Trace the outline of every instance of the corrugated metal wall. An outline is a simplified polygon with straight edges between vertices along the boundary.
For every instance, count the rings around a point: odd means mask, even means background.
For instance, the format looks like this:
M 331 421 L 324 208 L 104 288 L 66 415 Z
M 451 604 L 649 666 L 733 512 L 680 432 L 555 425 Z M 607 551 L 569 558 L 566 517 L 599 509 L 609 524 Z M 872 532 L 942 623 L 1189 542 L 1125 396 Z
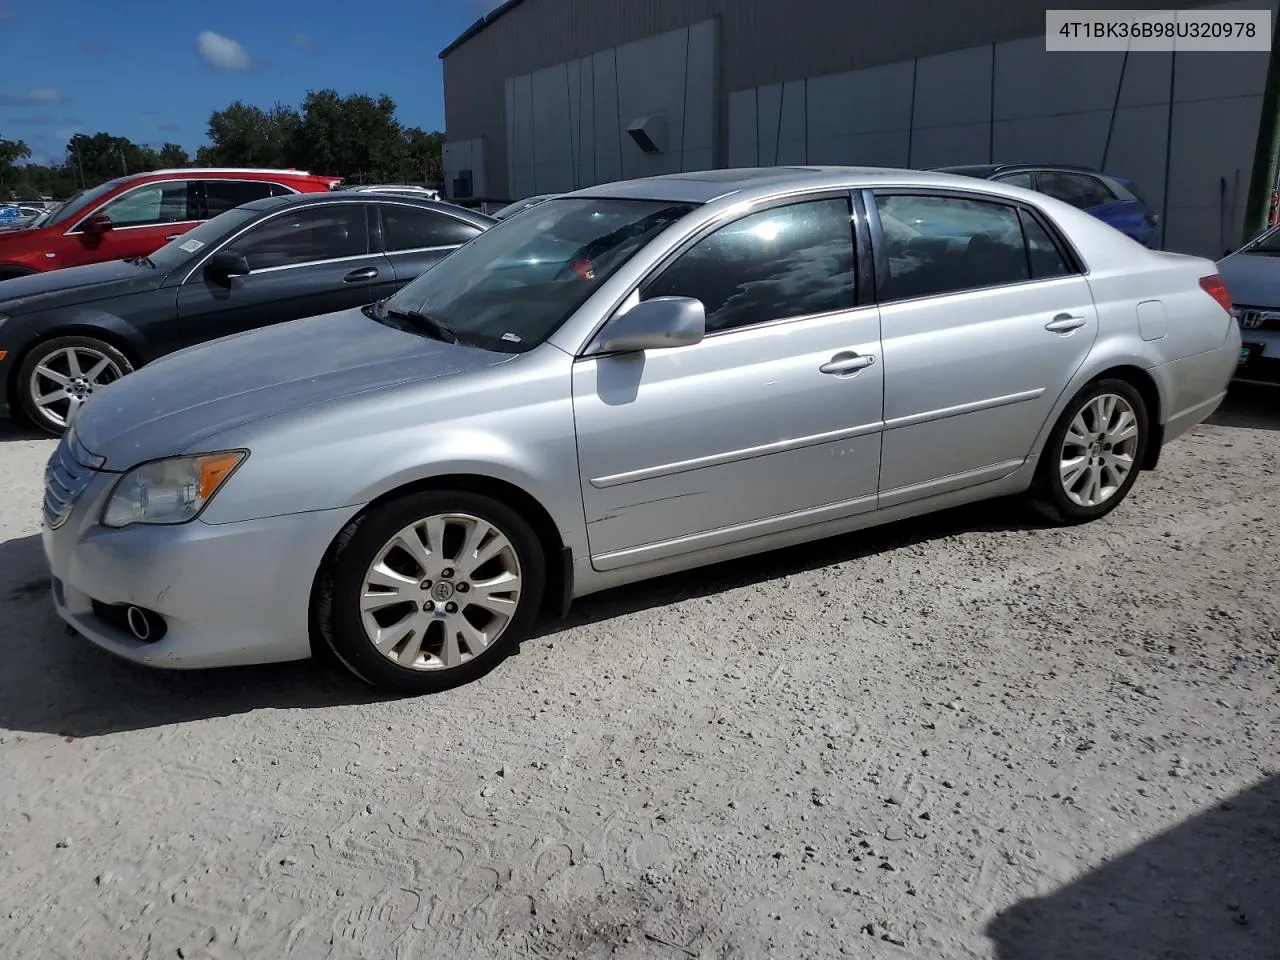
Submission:
M 486 180 L 490 185 L 507 183 L 504 79 L 715 17 L 720 24 L 720 100 L 734 90 L 867 67 L 1042 33 L 1046 7 L 1023 0 L 525 0 L 444 58 L 446 130 L 450 141 L 485 137 Z M 1164 0 L 1124 0 L 1123 9 L 1187 8 L 1205 4 Z M 1091 9 L 1114 6 L 1101 0 L 1053 0 L 1054 9 Z M 724 130 L 715 140 L 724 150 Z

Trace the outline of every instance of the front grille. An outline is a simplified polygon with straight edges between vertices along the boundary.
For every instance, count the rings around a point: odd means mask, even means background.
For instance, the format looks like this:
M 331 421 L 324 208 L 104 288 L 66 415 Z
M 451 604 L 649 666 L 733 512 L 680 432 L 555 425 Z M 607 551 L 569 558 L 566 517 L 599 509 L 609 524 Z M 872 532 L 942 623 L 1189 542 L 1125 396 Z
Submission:
M 1242 306 L 1236 308 L 1236 315 L 1243 333 L 1253 330 L 1273 330 L 1280 331 L 1280 311 L 1254 307 Z
M 45 474 L 45 492 L 43 502 L 44 519 L 49 528 L 56 529 L 66 522 L 76 502 L 93 477 L 93 469 L 81 463 L 73 456 L 68 439 L 65 435 L 47 464 Z

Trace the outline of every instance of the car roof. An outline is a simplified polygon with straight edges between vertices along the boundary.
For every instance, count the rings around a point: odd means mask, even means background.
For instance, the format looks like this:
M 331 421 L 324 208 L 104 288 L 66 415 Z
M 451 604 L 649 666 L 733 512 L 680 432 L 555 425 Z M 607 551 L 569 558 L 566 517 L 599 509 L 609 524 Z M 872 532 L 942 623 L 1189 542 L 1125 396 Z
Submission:
M 1068 172 L 1089 174 L 1095 176 L 1115 176 L 1092 167 L 1061 163 L 1041 163 L 1021 162 L 1019 163 L 1001 163 L 948 166 L 931 168 L 932 171 L 951 173 L 973 177 L 985 178 L 999 174 L 1028 171 Z
M 625 198 L 703 204 L 737 195 L 744 197 L 807 189 L 844 189 L 856 185 L 875 187 L 878 181 L 892 180 L 895 185 L 956 186 L 955 179 L 947 173 L 885 167 L 847 166 L 781 166 L 706 170 L 622 181 L 594 186 L 563 194 L 558 197 Z
M 334 203 L 361 203 L 409 205 L 435 211 L 480 225 L 489 225 L 497 221 L 482 213 L 449 203 L 415 195 L 348 191 L 339 190 L 321 193 L 307 193 L 258 199 L 243 204 L 238 208 L 259 212 L 265 212 L 291 206 L 304 206 Z
M 342 178 L 315 174 L 309 171 L 293 169 L 219 167 L 193 167 L 191 168 L 172 168 L 138 172 L 121 176 L 106 182 L 110 186 L 125 185 L 144 182 L 150 179 L 183 178 L 193 177 L 202 178 L 213 178 L 225 176 L 237 179 L 246 179 L 256 176 L 268 176 L 278 179 L 296 179 L 325 181 L 340 183 Z

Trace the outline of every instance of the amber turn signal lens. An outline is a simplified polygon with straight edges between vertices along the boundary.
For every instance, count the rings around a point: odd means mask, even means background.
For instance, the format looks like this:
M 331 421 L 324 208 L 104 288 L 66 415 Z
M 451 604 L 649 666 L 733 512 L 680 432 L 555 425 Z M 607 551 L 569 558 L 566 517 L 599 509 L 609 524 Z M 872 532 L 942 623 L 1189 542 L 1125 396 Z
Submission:
M 207 499 L 212 495 L 227 477 L 245 458 L 245 453 L 238 451 L 201 456 L 197 458 L 200 479 L 199 484 L 199 492 L 201 499 Z

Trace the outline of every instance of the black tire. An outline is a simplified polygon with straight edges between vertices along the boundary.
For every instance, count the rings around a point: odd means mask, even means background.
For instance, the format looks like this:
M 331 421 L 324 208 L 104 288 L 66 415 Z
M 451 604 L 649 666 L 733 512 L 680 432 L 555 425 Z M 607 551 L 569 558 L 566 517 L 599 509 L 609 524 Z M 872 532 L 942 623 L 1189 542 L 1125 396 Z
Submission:
M 15 267 L 0 267 L 0 281 L 33 275 L 38 271 L 28 269 Z
M 77 387 L 77 392 L 85 397 L 91 394 L 95 387 L 99 388 L 132 372 L 134 368 L 130 360 L 116 347 L 102 340 L 87 336 L 61 336 L 38 343 L 26 354 L 18 369 L 14 386 L 17 399 L 24 414 L 35 426 L 54 436 L 60 436 L 65 430 L 65 418 L 71 404 L 70 387 L 65 401 L 55 401 L 52 405 L 42 407 L 36 397 L 57 387 L 53 381 L 35 376 L 37 368 L 51 358 L 57 363 L 57 355 L 74 349 L 83 373 L 90 373 L 101 359 L 110 364 L 98 377 L 98 382 Z M 83 369 L 86 362 L 91 363 L 90 369 Z
M 513 508 L 486 496 L 453 489 L 411 494 L 380 506 L 352 523 L 339 535 L 332 557 L 321 572 L 316 597 L 315 622 L 324 641 L 351 672 L 373 686 L 391 692 L 415 695 L 442 691 L 474 681 L 490 671 L 515 650 L 531 629 L 542 603 L 546 580 L 545 553 L 532 527 Z M 365 576 L 373 562 L 398 533 L 428 518 L 451 514 L 471 516 L 493 526 L 509 542 L 517 561 L 521 590 L 506 625 L 489 645 L 456 666 L 425 669 L 400 665 L 375 647 L 365 628 L 359 602 L 366 588 Z M 424 629 L 426 660 L 443 658 L 443 637 L 451 620 L 440 619 L 441 627 Z M 391 617 L 399 615 L 419 617 L 412 604 L 405 602 L 388 606 Z M 464 603 L 457 616 L 484 612 Z M 461 582 L 461 564 L 448 583 Z M 410 577 L 424 576 L 420 563 Z M 505 551 L 496 562 L 511 561 Z M 396 554 L 397 561 L 407 561 L 407 555 Z M 459 589 L 453 599 L 465 596 Z
M 1039 459 L 1036 475 L 1028 498 L 1032 506 L 1043 516 L 1053 522 L 1064 525 L 1085 523 L 1101 518 L 1116 508 L 1128 494 L 1140 473 L 1150 439 L 1149 412 L 1141 393 L 1129 382 L 1118 379 L 1106 379 L 1086 384 L 1067 405 L 1048 438 Z M 1073 500 L 1062 477 L 1060 468 L 1064 442 L 1074 420 L 1097 399 L 1107 395 L 1119 397 L 1132 409 L 1136 423 L 1136 438 L 1125 453 L 1131 453 L 1133 465 L 1109 497 L 1096 505 L 1083 505 Z

